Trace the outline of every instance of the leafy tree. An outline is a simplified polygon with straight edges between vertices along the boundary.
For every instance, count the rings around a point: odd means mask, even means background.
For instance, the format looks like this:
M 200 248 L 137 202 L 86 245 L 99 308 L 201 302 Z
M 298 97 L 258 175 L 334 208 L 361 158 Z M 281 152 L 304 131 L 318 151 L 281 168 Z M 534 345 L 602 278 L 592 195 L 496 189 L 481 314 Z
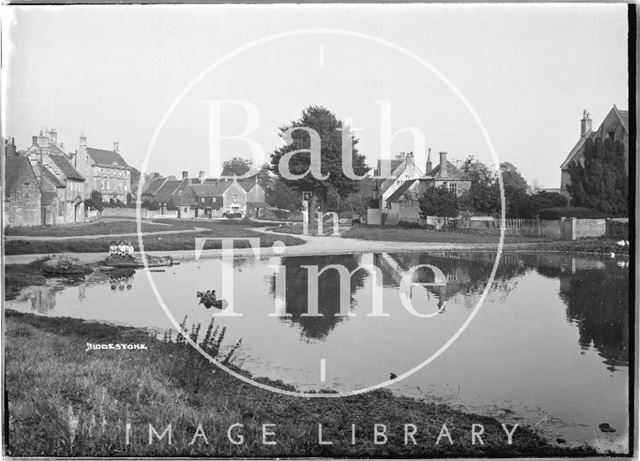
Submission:
M 501 175 L 502 174 L 503 185 L 505 189 L 510 188 L 519 191 L 526 191 L 528 187 L 527 182 L 514 165 L 508 162 L 504 162 L 500 164 Z
M 618 141 L 614 142 L 608 139 L 604 141 L 598 137 L 593 141 L 587 138 L 584 148 L 584 162 L 572 161 L 568 167 L 571 182 L 567 188 L 572 198 L 571 205 L 593 208 L 603 212 L 618 215 L 628 215 L 628 178 L 625 172 L 624 147 L 622 143 Z
M 540 191 L 530 197 L 533 202 L 533 206 L 537 212 L 542 209 L 549 208 L 565 207 L 568 205 L 568 201 L 566 197 L 560 193 L 555 192 Z
M 250 170 L 252 165 L 252 161 L 241 157 L 233 157 L 233 158 L 224 162 L 223 163 L 222 176 L 242 176 Z
M 472 211 L 490 215 L 499 215 L 501 206 L 499 186 L 495 173 L 491 170 L 483 163 L 477 160 L 471 155 L 458 166 L 460 170 L 471 179 L 471 187 L 460 198 L 459 202 L 462 209 L 468 211 Z
M 287 185 L 278 178 L 275 178 L 266 190 L 266 201 L 270 204 L 279 208 L 295 211 L 299 211 L 302 205 L 302 199 L 300 194 Z
M 456 193 L 451 191 L 444 187 L 440 187 L 436 188 L 432 187 L 427 189 L 419 200 L 419 205 L 422 216 L 455 217 L 459 215 L 460 209 Z
M 340 197 L 344 198 L 359 187 L 359 181 L 348 177 L 344 174 L 342 162 L 342 129 L 350 129 L 326 108 L 321 106 L 311 106 L 303 110 L 301 118 L 280 128 L 280 136 L 284 138 L 290 132 L 291 143 L 275 150 L 271 155 L 271 170 L 279 177 L 279 181 L 288 186 L 301 196 L 304 191 L 310 193 L 309 208 L 309 228 L 311 232 L 316 232 L 315 219 L 315 212 L 319 205 L 320 209 L 324 209 L 330 192 L 336 192 Z M 324 179 L 317 178 L 309 171 L 311 166 L 311 156 L 309 152 L 311 144 L 311 136 L 307 131 L 300 129 L 289 131 L 294 128 L 306 128 L 313 129 L 318 135 L 320 139 L 320 154 L 321 160 L 320 175 L 329 175 Z M 363 155 L 359 154 L 355 147 L 358 143 L 358 139 L 352 138 L 352 164 L 353 172 L 357 175 L 363 175 L 368 169 Z M 295 175 L 306 174 L 303 178 L 295 179 L 282 177 L 279 170 L 279 162 L 284 155 L 299 150 L 304 150 L 290 157 L 288 164 L 290 172 Z
M 105 204 L 104 204 L 101 192 L 96 190 L 92 190 L 91 194 L 89 199 L 85 199 L 84 202 L 85 207 L 89 207 L 100 212 L 104 209 Z

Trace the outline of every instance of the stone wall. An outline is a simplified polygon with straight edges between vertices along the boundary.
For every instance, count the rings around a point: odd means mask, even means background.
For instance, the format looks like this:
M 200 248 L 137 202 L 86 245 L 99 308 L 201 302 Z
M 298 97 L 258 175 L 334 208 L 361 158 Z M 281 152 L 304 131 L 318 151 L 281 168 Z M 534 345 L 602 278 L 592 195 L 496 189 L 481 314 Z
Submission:
M 573 223 L 574 227 L 574 239 L 584 238 L 589 237 L 600 237 L 606 235 L 606 219 L 578 219 L 572 218 Z
M 174 219 L 178 218 L 178 210 L 165 210 L 163 214 L 161 210 L 153 210 L 141 209 L 140 212 L 141 219 Z M 117 208 L 107 207 L 102 210 L 101 217 L 123 217 L 136 219 L 136 208 Z
M 41 192 L 39 187 L 34 177 L 33 181 L 26 181 L 13 191 L 9 197 L 5 199 L 5 213 L 4 220 L 5 226 L 13 227 L 20 226 L 34 226 L 42 224 Z

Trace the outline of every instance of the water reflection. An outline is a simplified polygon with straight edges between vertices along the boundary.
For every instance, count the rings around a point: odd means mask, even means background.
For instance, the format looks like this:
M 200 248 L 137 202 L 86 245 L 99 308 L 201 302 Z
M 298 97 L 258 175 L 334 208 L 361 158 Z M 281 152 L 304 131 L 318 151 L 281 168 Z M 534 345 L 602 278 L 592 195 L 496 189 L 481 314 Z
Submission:
M 324 339 L 334 327 L 345 318 L 334 315 L 340 312 L 340 292 L 339 288 L 340 278 L 338 272 L 330 269 L 318 277 L 318 312 L 323 315 L 319 317 L 310 317 L 304 316 L 308 308 L 308 272 L 301 266 L 318 266 L 319 272 L 331 265 L 342 265 L 350 272 L 356 269 L 360 264 L 360 255 L 336 255 L 334 256 L 310 256 L 282 258 L 280 264 L 285 268 L 286 294 L 282 300 L 285 304 L 285 313 L 290 315 L 282 317 L 283 321 L 298 325 L 301 329 L 301 336 L 306 340 L 313 340 Z M 358 271 L 350 278 L 350 300 L 353 304 L 353 294 L 363 287 L 366 271 Z M 270 289 L 272 296 L 277 297 L 276 280 L 275 274 L 270 281 Z
M 614 264 L 608 264 L 605 270 L 577 270 L 570 276 L 564 275 L 560 276 L 560 296 L 567 306 L 567 318 L 578 326 L 580 345 L 585 348 L 592 346 L 596 348 L 610 371 L 615 371 L 617 366 L 627 366 L 629 358 L 629 319 L 628 304 L 629 282 L 628 272 Z
M 435 298 L 439 313 L 446 313 L 447 304 L 452 302 L 470 310 L 475 305 L 490 278 L 496 254 L 443 252 L 429 254 L 390 254 L 289 257 L 282 258 L 280 264 L 286 268 L 286 295 L 283 300 L 287 316 L 282 315 L 281 320 L 299 326 L 303 340 L 326 340 L 331 331 L 349 318 L 334 315 L 340 312 L 339 274 L 336 270 L 328 270 L 319 276 L 319 311 L 323 317 L 307 317 L 302 315 L 307 312 L 308 273 L 302 266 L 317 265 L 320 270 L 336 264 L 343 265 L 350 273 L 362 265 L 365 258 L 379 268 L 383 287 L 397 289 L 407 271 L 420 265 L 436 266 L 446 276 L 446 286 L 427 286 L 434 283 L 434 272 L 426 268 L 416 270 L 411 280 L 417 285 L 425 285 L 427 296 Z M 609 261 L 558 254 L 537 254 L 505 253 L 502 257 L 490 289 L 490 295 L 504 300 L 526 273 L 533 271 L 545 277 L 560 280 L 559 296 L 567 308 L 566 316 L 569 322 L 578 326 L 580 347 L 594 347 L 604 359 L 604 363 L 612 370 L 617 366 L 627 366 L 629 341 L 628 294 L 629 287 L 628 266 Z M 349 297 L 354 313 L 356 308 L 354 301 L 358 295 L 363 296 L 362 316 L 371 309 L 371 272 L 359 269 L 351 278 L 349 285 Z M 272 276 L 270 282 L 271 296 L 276 297 L 276 277 Z M 406 296 L 414 298 L 413 285 Z
M 135 270 L 131 269 L 117 269 L 109 272 L 109 280 L 111 291 L 114 292 L 128 290 L 132 289 Z

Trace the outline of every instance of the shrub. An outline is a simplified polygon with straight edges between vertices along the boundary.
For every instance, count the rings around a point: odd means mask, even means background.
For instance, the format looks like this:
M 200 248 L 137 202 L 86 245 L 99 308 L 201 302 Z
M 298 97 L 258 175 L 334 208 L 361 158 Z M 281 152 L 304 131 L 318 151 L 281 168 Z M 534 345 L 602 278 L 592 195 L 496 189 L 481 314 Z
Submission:
M 402 220 L 398 222 L 397 226 L 403 228 L 409 229 L 413 229 L 422 228 L 421 224 L 419 222 L 411 221 L 406 221 Z
M 612 217 L 608 214 L 594 209 L 578 207 L 555 207 L 553 208 L 548 208 L 540 210 L 539 215 L 540 219 L 560 219 L 561 217 L 570 218 L 595 219 Z
M 607 222 L 606 236 L 615 239 L 629 240 L 629 225 L 628 220 L 612 219 Z

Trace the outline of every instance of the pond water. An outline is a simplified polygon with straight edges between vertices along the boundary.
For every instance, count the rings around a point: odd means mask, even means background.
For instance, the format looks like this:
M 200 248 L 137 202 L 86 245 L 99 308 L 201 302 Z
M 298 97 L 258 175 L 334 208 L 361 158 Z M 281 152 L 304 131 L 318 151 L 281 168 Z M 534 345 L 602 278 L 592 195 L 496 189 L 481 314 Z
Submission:
M 303 390 L 322 389 L 349 391 L 388 381 L 390 374 L 402 375 L 435 353 L 462 325 L 478 302 L 490 276 L 495 256 L 487 253 L 442 252 L 425 254 L 389 253 L 235 259 L 231 261 L 212 259 L 189 262 L 152 274 L 160 295 L 179 324 L 187 315 L 187 325 L 201 323 L 203 332 L 215 312 L 197 304 L 196 291 L 215 289 L 224 295 L 221 285 L 223 269 L 233 272 L 233 310 L 243 316 L 215 318 L 215 323 L 228 327 L 225 342 L 229 347 L 242 338 L 235 363 L 255 375 L 280 379 Z M 503 255 L 485 301 L 472 322 L 454 343 L 426 367 L 389 387 L 393 392 L 448 404 L 478 414 L 495 416 L 502 422 L 536 425 L 549 440 L 564 439 L 571 444 L 588 444 L 622 453 L 628 449 L 629 272 L 627 262 L 562 255 L 509 253 Z M 66 316 L 175 331 L 175 327 L 162 310 L 144 271 L 115 274 L 95 273 L 79 286 L 28 287 L 17 300 L 5 303 L 7 308 L 51 316 Z M 309 316 L 309 274 L 316 267 L 323 272 L 317 279 L 318 316 Z M 378 269 L 356 271 L 340 292 L 338 271 L 327 267 L 340 265 L 350 271 L 367 264 Z M 402 284 L 402 276 L 420 264 L 436 267 L 446 279 L 446 284 L 427 266 L 415 271 L 412 286 Z M 608 422 L 617 432 L 603 434 L 597 426 Z M 386 316 L 371 316 L 375 299 Z M 401 295 L 409 305 L 403 306 Z

